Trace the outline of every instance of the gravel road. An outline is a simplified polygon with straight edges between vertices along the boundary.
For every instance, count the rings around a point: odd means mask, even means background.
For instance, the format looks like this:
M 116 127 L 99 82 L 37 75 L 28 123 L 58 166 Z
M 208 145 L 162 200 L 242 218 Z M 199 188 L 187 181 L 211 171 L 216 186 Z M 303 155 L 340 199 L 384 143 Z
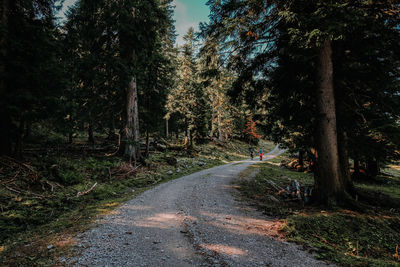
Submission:
M 74 266 L 231 266 L 327 266 L 324 262 L 317 261 L 311 255 L 294 245 L 280 240 L 277 234 L 278 223 L 235 199 L 235 190 L 231 183 L 242 170 L 259 161 L 246 160 L 205 170 L 162 184 L 141 194 L 117 209 L 113 214 L 102 217 L 93 228 L 77 236 L 79 247 L 79 256 L 67 260 L 67 265 Z M 278 146 L 272 151 L 264 156 L 269 159 L 283 152 Z

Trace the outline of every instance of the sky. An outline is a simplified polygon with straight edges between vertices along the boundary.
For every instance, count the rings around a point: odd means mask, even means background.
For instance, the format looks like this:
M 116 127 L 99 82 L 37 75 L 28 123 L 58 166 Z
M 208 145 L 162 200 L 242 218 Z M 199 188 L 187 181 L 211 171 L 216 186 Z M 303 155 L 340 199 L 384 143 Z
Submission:
M 174 0 L 173 4 L 176 8 L 175 7 L 174 17 L 177 34 L 177 44 L 182 46 L 183 42 L 183 37 L 189 28 L 193 26 L 196 32 L 198 30 L 198 26 L 200 22 L 208 22 L 209 9 L 206 5 L 207 0 Z M 65 0 L 63 7 L 59 14 L 60 17 L 63 18 L 63 14 L 67 11 L 68 7 L 72 6 L 77 0 Z
M 176 22 L 176 30 L 178 35 L 177 40 L 178 45 L 183 45 L 183 37 L 187 31 L 190 27 L 194 27 L 195 31 L 199 30 L 198 29 L 199 22 L 208 22 L 209 8 L 206 4 L 207 0 L 174 0 L 173 4 L 176 6 L 174 14 L 174 19 Z

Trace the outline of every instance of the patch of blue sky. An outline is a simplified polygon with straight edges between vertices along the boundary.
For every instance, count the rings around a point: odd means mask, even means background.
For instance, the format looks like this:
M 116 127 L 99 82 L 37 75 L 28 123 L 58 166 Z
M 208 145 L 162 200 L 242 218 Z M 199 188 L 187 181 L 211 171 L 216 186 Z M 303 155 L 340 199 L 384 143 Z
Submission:
M 177 34 L 177 44 L 182 46 L 183 42 L 183 37 L 191 26 L 197 31 L 199 30 L 199 26 L 200 22 L 207 22 L 209 21 L 208 17 L 210 12 L 209 8 L 206 4 L 207 0 L 174 0 L 173 5 L 175 6 L 174 19 L 176 21 L 175 25 Z M 65 21 L 66 13 L 70 7 L 72 7 L 78 0 L 65 0 L 61 9 L 56 15 L 60 20 L 61 22 Z

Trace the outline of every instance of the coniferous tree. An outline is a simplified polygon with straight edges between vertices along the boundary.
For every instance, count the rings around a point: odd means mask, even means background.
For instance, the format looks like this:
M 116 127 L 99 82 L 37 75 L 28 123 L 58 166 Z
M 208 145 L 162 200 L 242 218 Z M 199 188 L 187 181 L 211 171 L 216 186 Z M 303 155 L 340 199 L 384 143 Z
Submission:
M 227 69 L 222 66 L 219 53 L 219 44 L 215 40 L 210 39 L 206 40 L 200 52 L 199 62 L 200 66 L 200 79 L 204 88 L 206 99 L 206 103 L 209 108 L 210 118 L 209 128 L 210 132 L 209 133 L 210 137 L 217 137 L 221 141 L 225 141 L 228 137 L 232 136 L 233 128 L 233 119 L 232 117 L 233 109 L 229 103 L 227 92 L 232 83 L 233 79 Z
M 0 76 L 1 74 L 0 93 L 0 154 L 12 154 L 22 157 L 24 131 L 29 133 L 32 123 L 49 118 L 57 106 L 57 97 L 63 84 L 63 72 L 60 62 L 60 53 L 58 40 L 59 34 L 56 30 L 53 13 L 56 7 L 54 0 L 34 1 L 12 1 L 6 0 L 1 2 L 1 56 Z
M 185 130 L 185 136 L 189 141 L 191 146 L 193 145 L 193 141 L 203 139 L 206 135 L 206 124 L 204 111 L 205 107 L 204 93 L 203 88 L 199 82 L 197 73 L 198 67 L 195 56 L 195 41 L 194 30 L 192 26 L 184 37 L 185 43 L 181 48 L 181 52 L 178 58 L 178 63 L 179 67 L 177 73 L 177 82 L 175 88 L 173 88 L 168 96 L 167 109 L 170 116 L 174 114 L 178 116 L 179 123 Z
M 371 86 L 357 77 L 357 83 L 352 82 L 361 92 L 352 98 L 345 99 L 349 94 L 348 90 L 342 90 L 344 85 L 349 86 L 347 79 L 338 79 L 332 74 L 340 71 L 337 66 L 347 49 L 343 49 L 346 42 L 352 43 L 355 36 L 362 43 L 373 36 L 378 36 L 382 33 L 394 40 L 398 40 L 398 23 L 390 10 L 399 9 L 390 1 L 375 3 L 359 1 L 352 3 L 345 1 L 242 1 L 208 1 L 215 17 L 208 30 L 221 41 L 226 51 L 230 51 L 229 64 L 238 71 L 239 75 L 236 84 L 236 96 L 247 83 L 252 89 L 246 92 L 248 101 L 261 100 L 265 94 L 268 98 L 269 119 L 273 118 L 275 136 L 283 132 L 288 144 L 299 145 L 300 149 L 310 147 L 316 161 L 314 198 L 321 202 L 340 201 L 348 198 L 346 192 L 351 191 L 351 182 L 349 176 L 348 155 L 349 141 L 353 140 L 357 142 L 357 138 L 350 138 L 349 130 L 345 125 L 357 125 L 356 120 L 348 120 L 349 108 L 354 115 L 354 104 L 346 105 L 346 100 L 355 99 L 362 94 L 370 91 Z M 398 74 L 388 69 L 398 70 L 398 59 L 390 61 L 383 60 L 389 67 L 379 72 L 389 80 L 387 89 L 375 87 L 375 92 L 391 92 L 391 97 L 398 98 L 392 93 L 398 91 Z M 392 107 L 392 112 L 375 109 L 381 117 L 386 114 L 392 130 L 399 127 L 394 122 L 398 116 Z M 395 55 L 396 50 L 388 39 L 383 38 L 386 42 L 387 54 Z M 374 62 L 368 55 L 360 55 L 359 59 Z M 375 41 L 368 53 L 372 52 L 380 46 Z M 348 61 L 348 66 L 357 67 L 359 63 Z M 263 94 L 266 87 L 272 87 L 272 91 Z M 283 81 L 288 87 L 278 86 L 279 81 Z M 256 90 L 260 91 L 259 98 L 254 97 Z M 374 54 L 378 61 L 384 59 Z M 379 26 L 371 27 L 374 22 Z M 276 140 L 284 141 L 278 136 Z M 284 96 L 285 91 L 290 94 Z

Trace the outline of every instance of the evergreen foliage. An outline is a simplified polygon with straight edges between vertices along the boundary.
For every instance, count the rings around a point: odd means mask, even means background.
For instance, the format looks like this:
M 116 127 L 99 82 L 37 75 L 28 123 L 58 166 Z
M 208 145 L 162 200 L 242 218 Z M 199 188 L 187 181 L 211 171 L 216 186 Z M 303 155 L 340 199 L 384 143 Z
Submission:
M 239 74 L 231 93 L 235 98 L 244 94 L 247 103 L 260 107 L 260 116 L 255 117 L 262 120 L 265 132 L 276 142 L 281 143 L 293 151 L 309 151 L 312 160 L 316 161 L 316 189 L 323 191 L 320 196 L 322 202 L 343 198 L 343 191 L 351 192 L 352 188 L 349 176 L 349 155 L 357 161 L 388 161 L 398 158 L 399 116 L 398 104 L 399 88 L 399 52 L 397 44 L 400 40 L 398 17 L 399 6 L 391 1 L 383 1 L 376 3 L 365 1 L 265 1 L 226 1 L 208 1 L 212 14 L 212 21 L 204 30 L 205 34 L 218 39 L 229 66 Z M 319 159 L 326 158 L 321 154 L 330 146 L 330 157 L 333 161 L 329 163 Z M 325 104 L 320 104 L 324 98 L 335 104 L 328 115 Z M 325 125 L 329 124 L 335 137 L 327 137 Z M 328 87 L 332 88 L 335 96 L 331 97 L 323 92 Z M 324 80 L 328 75 L 333 73 L 333 80 Z M 330 192 L 322 188 L 333 187 Z M 333 61 L 333 72 L 327 69 L 332 66 Z

